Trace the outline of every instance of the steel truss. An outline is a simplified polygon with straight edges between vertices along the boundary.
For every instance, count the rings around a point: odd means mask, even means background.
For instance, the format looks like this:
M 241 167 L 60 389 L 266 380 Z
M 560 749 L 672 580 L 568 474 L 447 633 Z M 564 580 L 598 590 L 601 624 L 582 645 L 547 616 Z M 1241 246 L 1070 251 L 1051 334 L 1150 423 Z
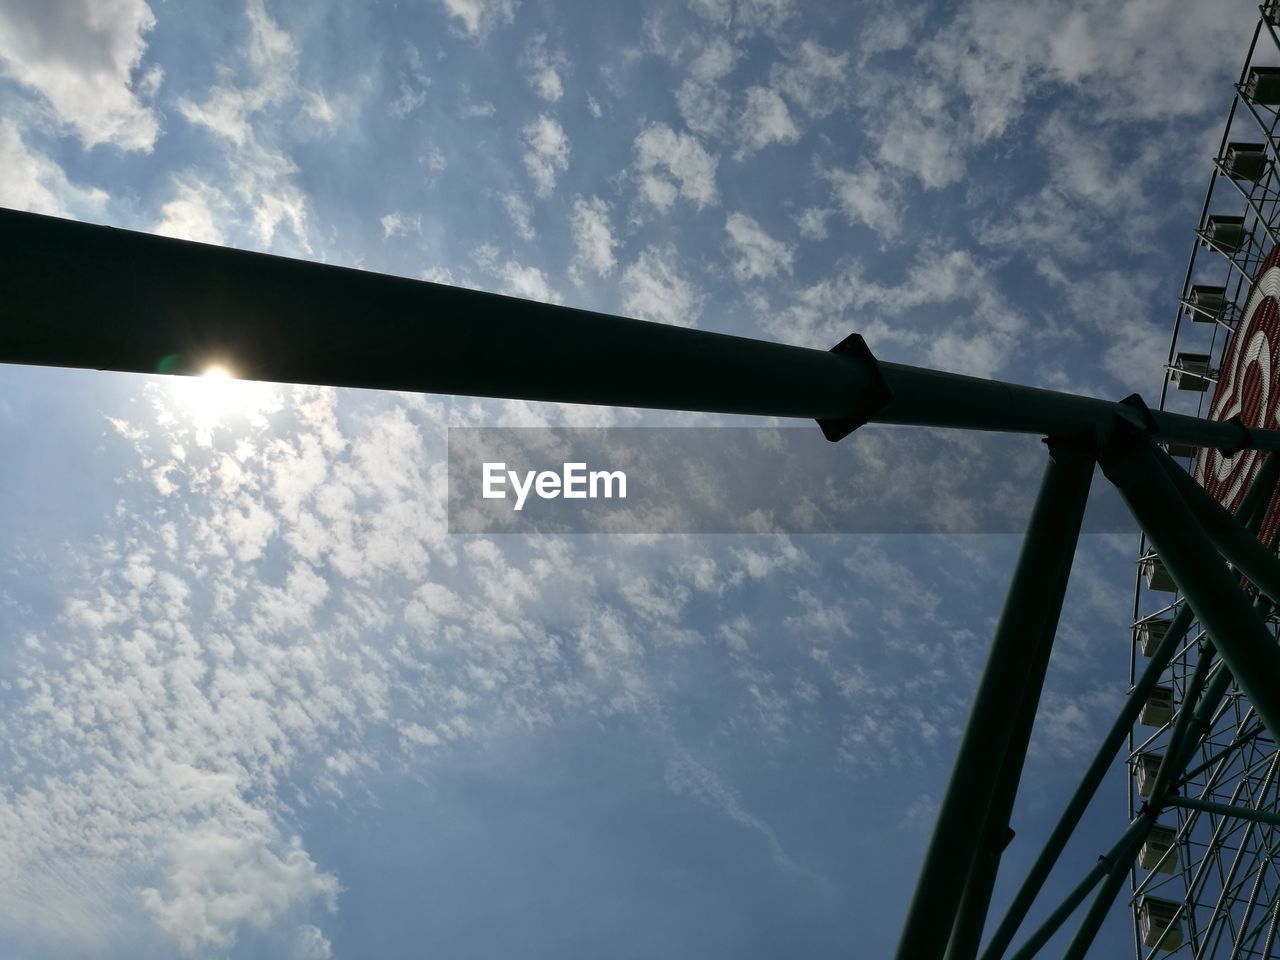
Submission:
M 1280 958 L 1280 872 L 1272 862 L 1280 851 L 1280 780 L 1275 728 L 1262 722 L 1257 707 L 1241 684 L 1216 664 L 1213 646 L 1202 639 L 1203 624 L 1193 618 L 1185 627 L 1190 642 L 1175 646 L 1158 685 L 1168 690 L 1174 709 L 1170 722 L 1131 726 L 1128 737 L 1128 808 L 1131 821 L 1150 808 L 1151 800 L 1138 792 L 1139 769 L 1153 757 L 1170 757 L 1182 716 L 1194 719 L 1177 760 L 1187 768 L 1173 778 L 1159 824 L 1170 832 L 1171 850 L 1159 869 L 1133 861 L 1128 872 L 1136 957 Z M 1166 368 L 1174 372 L 1182 355 L 1210 356 L 1208 382 L 1198 391 L 1170 390 L 1173 373 L 1161 387 L 1160 409 L 1187 409 L 1191 398 L 1196 415 L 1205 415 L 1208 397 L 1260 269 L 1280 238 L 1280 105 L 1274 68 L 1280 53 L 1276 2 L 1264 2 L 1239 77 L 1205 195 L 1172 332 Z M 1142 573 L 1142 558 L 1160 552 L 1144 526 L 1133 611 L 1134 641 L 1130 680 L 1136 689 L 1146 675 L 1161 668 L 1159 655 L 1149 658 L 1142 654 L 1143 624 L 1168 618 L 1172 611 L 1187 619 L 1186 594 L 1161 592 Z M 1270 463 L 1256 478 L 1251 502 L 1238 510 L 1252 535 L 1272 536 L 1272 530 L 1260 531 L 1279 467 Z M 1280 630 L 1274 599 L 1252 577 L 1242 581 L 1273 643 Z M 1163 931 L 1143 919 L 1144 905 L 1163 901 Z M 1199 451 L 1169 448 L 1185 464 Z M 1257 161 L 1240 162 L 1255 147 Z

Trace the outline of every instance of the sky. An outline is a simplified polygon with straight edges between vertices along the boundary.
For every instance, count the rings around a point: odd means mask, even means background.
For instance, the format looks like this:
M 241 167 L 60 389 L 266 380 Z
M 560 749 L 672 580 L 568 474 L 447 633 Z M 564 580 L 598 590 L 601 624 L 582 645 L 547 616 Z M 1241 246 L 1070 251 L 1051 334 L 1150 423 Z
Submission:
M 448 532 L 448 427 L 784 425 L 753 419 L 0 366 L 0 952 L 11 957 L 884 957 L 893 950 L 1020 540 L 1006 530 L 932 533 L 467 535 Z M 969 0 L 953 3 L 672 0 L 628 5 L 511 0 L 231 0 L 7 0 L 0 8 L 0 206 L 418 278 L 669 323 L 826 349 L 857 331 L 879 358 L 1116 399 L 1135 391 L 1156 402 L 1191 233 L 1257 7 L 1243 0 Z M 1119 529 L 1082 538 L 997 895 L 997 909 L 1034 855 L 1125 693 L 1137 534 Z M 845 440 L 852 481 L 869 489 L 904 483 L 921 451 L 912 429 L 867 427 Z M 1049 889 L 1067 890 L 1124 828 L 1126 776 L 1118 762 Z M 1127 915 L 1114 912 L 1098 951 L 1132 951 Z M 1034 486 L 1042 453 L 1032 437 L 1010 474 Z M 926 486 L 919 511 L 945 516 Z

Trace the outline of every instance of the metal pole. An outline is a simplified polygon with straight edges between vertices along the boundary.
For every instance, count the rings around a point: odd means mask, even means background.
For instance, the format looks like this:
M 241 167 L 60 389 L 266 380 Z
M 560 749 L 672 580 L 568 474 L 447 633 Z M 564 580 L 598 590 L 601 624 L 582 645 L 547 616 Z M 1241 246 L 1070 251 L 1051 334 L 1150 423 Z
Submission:
M 1067 436 L 1109 421 L 1115 414 L 1116 405 L 1108 401 L 880 361 L 879 368 L 893 395 L 892 401 L 874 415 L 873 422 Z M 1154 440 L 1233 450 L 1253 447 L 1269 450 L 1280 449 L 1280 431 L 1250 430 L 1235 422 L 1218 422 L 1146 408 L 1136 397 L 1129 410 L 1143 419 Z
M 838 439 L 867 421 L 1064 436 L 1090 431 L 1112 415 L 1114 405 L 1102 400 L 877 361 L 855 334 L 828 352 L 629 319 L 368 272 L 194 243 L 0 208 L 0 361 L 145 373 L 193 374 L 217 362 L 245 379 L 521 399 L 817 419 L 829 439 Z M 1280 433 L 1143 408 L 1143 415 L 1157 440 L 1228 449 L 1280 450 Z
M 1280 603 L 1280 563 L 1244 525 L 1162 451 L 1153 448 L 1152 453 L 1218 549 L 1239 571 L 1275 602 Z
M 1249 533 L 1256 537 L 1266 514 L 1266 509 L 1273 498 L 1280 479 L 1280 452 L 1273 451 L 1267 454 L 1263 464 L 1251 482 L 1250 487 L 1241 503 L 1235 516 L 1244 523 Z
M 1072 555 L 1093 470 L 1092 461 L 1074 456 L 1061 463 L 1051 455 L 1037 498 L 996 633 L 943 800 L 896 954 L 899 960 L 929 960 L 943 956 L 979 842 L 980 831 L 976 830 L 988 810 L 1035 657 L 1034 645 L 1025 638 L 1039 636 L 1045 622 L 1058 613 L 1043 602 L 1043 590 Z
M 1118 851 L 1115 856 L 1108 864 L 1107 874 L 1080 926 L 1063 955 L 1063 960 L 1083 960 L 1127 876 L 1132 863 L 1154 822 L 1154 815 L 1148 811 L 1134 821 L 1135 830 L 1125 836 L 1129 839 L 1128 847 Z
M 1280 825 L 1280 813 L 1232 805 L 1191 797 L 1173 795 L 1166 798 L 1166 802 L 1171 805 L 1257 822 Z
M 1021 947 L 1011 956 L 1010 960 L 1028 960 L 1036 954 L 1078 907 L 1102 878 L 1112 872 L 1128 850 L 1128 860 L 1132 860 L 1133 853 L 1145 838 L 1153 818 L 1143 815 L 1133 821 L 1119 840 L 1107 853 L 1100 857 L 1097 863 L 1082 880 Z
M 982 960 L 999 960 L 1004 954 L 1101 783 L 1126 735 L 1133 725 L 1152 688 L 1156 685 L 1195 617 L 1185 603 L 1175 616 L 1094 757 L 1005 915 L 982 956 Z
M 1042 691 L 1078 539 L 1078 526 L 1063 545 L 1058 568 L 1052 581 L 1046 584 L 1042 599 L 1046 612 L 1039 636 L 1024 639 L 1034 650 L 1034 656 L 990 805 L 986 813 L 980 841 L 945 956 L 947 960 L 974 960 L 978 951 L 1002 854 L 1013 835 L 1010 820 Z M 1083 457 L 1088 463 L 1091 481 L 1094 463 L 1090 456 L 1050 440 L 1050 452 L 1058 458 Z
M 243 379 L 565 402 L 812 418 L 843 423 L 859 422 L 889 398 L 870 356 L 856 339 L 836 353 L 635 320 L 369 272 L 183 241 L 0 209 L 0 361 L 149 373 L 194 374 L 217 362 Z
M 1104 471 L 1120 492 L 1232 674 L 1273 736 L 1280 735 L 1280 649 L 1216 552 L 1213 545 L 1160 466 L 1149 441 L 1118 418 L 1099 455 Z

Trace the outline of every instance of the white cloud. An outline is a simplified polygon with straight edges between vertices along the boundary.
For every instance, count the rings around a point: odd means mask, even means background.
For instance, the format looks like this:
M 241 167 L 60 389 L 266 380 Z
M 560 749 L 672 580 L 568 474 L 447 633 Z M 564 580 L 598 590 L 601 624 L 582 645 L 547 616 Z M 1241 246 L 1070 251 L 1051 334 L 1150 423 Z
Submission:
M 557 120 L 543 114 L 522 129 L 522 140 L 526 148 L 523 154 L 524 165 L 535 185 L 535 193 L 542 198 L 550 196 L 554 189 L 557 175 L 568 169 L 570 145 L 563 129 Z
M 785 95 L 811 117 L 818 118 L 825 117 L 848 102 L 850 58 L 847 53 L 837 53 L 807 39 L 792 52 L 787 62 L 776 64 L 771 71 L 771 86 Z
M 796 219 L 797 224 L 803 237 L 814 240 L 822 240 L 827 238 L 828 234 L 826 222 L 833 211 L 828 208 L 811 207 L 804 209 Z
M 281 226 L 287 227 L 299 252 L 311 253 L 311 244 L 307 234 L 308 199 L 292 179 L 297 167 L 287 153 L 272 142 L 279 136 L 275 113 L 299 107 L 305 115 L 309 104 L 314 104 L 315 92 L 302 89 L 296 79 L 298 52 L 292 37 L 269 16 L 261 0 L 249 0 L 245 8 L 250 31 L 242 53 L 251 80 L 241 85 L 219 80 L 201 101 L 179 99 L 178 110 L 189 122 L 202 126 L 220 139 L 224 153 L 226 182 L 212 184 L 225 196 L 240 201 L 231 222 L 218 224 L 223 233 L 238 241 L 229 228 L 235 226 L 247 230 L 254 243 L 267 247 L 277 244 Z M 199 175 L 193 172 L 185 178 L 209 181 L 207 163 Z
M 1017 349 L 1026 321 L 1006 300 L 990 270 L 992 265 L 966 250 L 923 250 L 898 284 L 884 285 L 867 278 L 858 264 L 849 262 L 827 279 L 794 292 L 792 305 L 765 314 L 761 322 L 778 339 L 808 346 L 831 346 L 855 329 L 864 334 L 874 351 L 884 344 L 908 348 L 931 367 L 988 378 L 1004 367 Z M 953 311 L 954 318 L 940 333 L 931 326 L 938 321 L 923 309 L 952 303 L 965 305 Z
M 913 82 L 904 84 L 898 71 L 877 71 L 864 63 L 855 92 L 865 127 L 875 138 L 879 161 L 918 178 L 928 188 L 944 187 L 960 180 L 972 150 L 1006 133 L 1022 115 L 1028 102 L 1047 91 L 1068 90 L 1084 106 L 1092 123 L 1163 120 L 1200 114 L 1217 101 L 1215 77 L 1225 83 L 1231 68 L 1220 58 L 1203 56 L 1204 49 L 1232 49 L 1245 41 L 1237 26 L 1253 20 L 1249 0 L 1233 0 L 1210 7 L 1192 0 L 1129 0 L 1117 3 L 1096 0 L 1074 5 L 1057 0 L 976 0 L 957 8 L 953 19 L 939 24 L 932 38 L 917 39 Z M 1150 17 L 1158 17 L 1167 28 L 1152 32 Z M 877 28 L 876 33 L 889 45 L 900 42 Z M 1179 83 L 1167 83 L 1167 76 L 1179 76 Z
M 634 146 L 642 196 L 660 210 L 668 209 L 679 195 L 699 208 L 717 201 L 715 177 L 717 162 L 692 134 L 678 134 L 665 124 L 652 123 L 636 137 Z
M 228 820 L 198 824 L 170 838 L 167 843 L 168 874 L 163 888 L 147 888 L 140 891 L 141 901 L 160 927 L 171 935 L 185 954 L 193 954 L 210 949 L 224 950 L 232 946 L 242 925 L 261 929 L 293 907 L 317 898 L 333 910 L 338 890 L 336 878 L 319 870 L 296 838 L 288 846 L 281 844 L 249 809 L 236 810 L 247 819 L 227 830 Z M 318 947 L 315 936 L 307 938 Z M 190 775 L 201 776 L 193 767 Z
M 495 115 L 497 111 L 496 105 L 490 101 L 476 101 L 465 99 L 461 102 L 459 109 L 459 115 L 466 119 L 487 118 Z
M 775 860 L 783 865 L 794 869 L 795 865 L 785 852 L 775 832 L 769 824 L 746 809 L 737 793 L 708 767 L 694 759 L 687 751 L 678 748 L 671 751 L 666 763 L 665 778 L 670 789 L 678 795 L 689 796 L 717 810 L 734 822 L 758 834 L 767 843 Z
M 594 196 L 588 199 L 575 197 L 570 219 L 575 251 L 573 270 L 586 268 L 602 276 L 609 274 L 616 264 L 614 249 L 619 243 L 611 230 L 608 204 L 600 198 Z
M 495 26 L 512 23 L 521 0 L 441 0 L 446 12 L 460 24 L 464 33 L 474 39 L 484 38 Z
M 504 208 L 511 219 L 519 238 L 526 241 L 536 240 L 536 232 L 532 225 L 532 210 L 526 199 L 514 192 L 505 192 L 501 197 Z
M 568 61 L 563 52 L 549 50 L 546 35 L 541 32 L 530 37 L 525 46 L 521 61 L 529 85 L 541 98 L 549 102 L 555 102 L 563 96 L 564 88 L 562 75 L 569 66 Z
M 730 119 L 730 94 L 721 82 L 733 69 L 741 54 L 723 36 L 717 36 L 710 41 L 690 63 L 688 75 L 677 90 L 676 99 L 682 118 L 690 129 L 704 136 L 719 136 L 726 132 Z
M 775 35 L 789 19 L 797 14 L 796 0 L 737 0 L 734 19 L 734 23 L 741 34 L 762 33 L 766 35 Z
M 550 284 L 545 274 L 538 268 L 508 260 L 495 271 L 501 283 L 499 292 L 513 296 L 545 303 L 563 303 L 562 297 Z
M 785 102 L 775 90 L 766 87 L 754 86 L 746 90 L 746 104 L 740 120 L 740 136 L 743 142 L 740 156 L 759 150 L 773 143 L 786 144 L 796 143 L 800 135 L 799 129 L 792 119 Z
M 418 161 L 432 174 L 440 173 L 448 167 L 448 159 L 440 148 L 435 143 L 428 143 Z
M 410 233 L 421 233 L 421 215 L 415 215 L 411 216 L 397 211 L 393 211 L 381 217 L 379 221 L 383 231 L 384 240 L 397 236 L 404 236 Z
M 702 305 L 703 297 L 692 283 L 678 271 L 679 259 L 673 246 L 648 248 L 624 270 L 620 282 L 620 290 L 623 296 L 623 309 L 626 314 L 641 319 L 682 326 L 694 326 Z
M 877 155 L 882 164 L 918 178 L 926 188 L 938 189 L 959 181 L 964 174 L 967 143 L 966 127 L 949 121 L 934 122 L 921 115 L 914 105 L 903 104 L 899 110 L 886 117 L 877 132 L 878 149 Z
M 731 28 L 734 34 L 744 39 L 757 34 L 774 35 L 798 12 L 795 0 L 689 0 L 688 5 L 694 13 L 721 28 Z
M 161 207 L 161 219 L 150 228 L 152 233 L 206 243 L 222 245 L 225 241 L 219 221 L 225 221 L 230 203 L 220 191 L 205 182 L 195 179 L 183 179 L 176 184 L 176 195 Z
M 965 98 L 979 141 L 1000 134 L 1018 116 L 1027 99 L 1043 84 L 1070 86 L 1098 104 L 1102 114 L 1117 119 L 1156 119 L 1199 113 L 1219 100 L 1212 78 L 1232 69 L 1219 58 L 1203 56 L 1204 49 L 1233 49 L 1246 41 L 1238 26 L 1251 21 L 1255 6 L 1246 0 L 1232 0 L 1209 7 L 1194 0 L 1129 0 L 1119 3 L 1092 0 L 1074 5 L 1051 0 L 1026 3 L 1015 0 L 977 0 L 958 10 L 956 15 L 922 51 L 922 62 L 935 64 L 938 75 Z M 1149 17 L 1158 17 L 1166 28 L 1152 32 Z M 1181 79 L 1174 85 L 1163 79 L 1173 74 Z
M 900 233 L 904 200 L 901 186 L 890 176 L 870 164 L 864 163 L 856 170 L 834 169 L 825 173 L 833 188 L 833 197 L 850 223 L 865 225 L 884 238 L 891 239 Z
M 741 213 L 733 213 L 728 217 L 725 228 L 737 258 L 733 265 L 734 276 L 741 282 L 759 279 L 767 279 L 781 272 L 791 272 L 793 251 L 790 246 L 769 236 L 757 221 Z
M 399 74 L 399 90 L 396 97 L 388 106 L 388 112 L 398 119 L 402 119 L 420 107 L 426 101 L 427 91 L 432 79 L 426 74 L 419 50 L 414 45 L 406 43 L 406 53 L 407 69 Z
M 58 164 L 46 155 L 28 148 L 15 123 L 0 118 L 0 206 L 44 214 L 62 216 L 86 215 L 102 210 L 108 195 L 100 189 L 82 187 L 72 183 Z
M 72 127 L 87 147 L 105 143 L 129 150 L 151 151 L 160 129 L 153 111 L 138 98 L 139 88 L 153 93 L 161 78 L 157 71 L 134 81 L 146 47 L 144 35 L 152 29 L 156 20 L 146 0 L 67 0 L 53 4 L 42 0 L 21 0 L 0 5 L 0 54 L 5 72 L 20 83 L 41 93 L 61 121 Z

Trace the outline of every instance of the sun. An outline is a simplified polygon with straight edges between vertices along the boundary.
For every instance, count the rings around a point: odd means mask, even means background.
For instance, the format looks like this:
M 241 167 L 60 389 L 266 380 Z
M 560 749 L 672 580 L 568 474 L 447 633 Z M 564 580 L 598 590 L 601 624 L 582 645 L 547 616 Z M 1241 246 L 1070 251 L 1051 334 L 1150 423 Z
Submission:
M 176 403 L 176 412 L 180 412 L 181 419 L 204 434 L 242 412 L 246 399 L 246 383 L 236 379 L 233 368 L 221 363 L 214 363 L 205 367 L 197 376 L 174 376 L 169 382 L 170 395 Z
M 222 365 L 216 364 L 208 367 L 202 372 L 201 376 L 203 379 L 215 381 L 228 381 L 234 378 L 229 369 Z

